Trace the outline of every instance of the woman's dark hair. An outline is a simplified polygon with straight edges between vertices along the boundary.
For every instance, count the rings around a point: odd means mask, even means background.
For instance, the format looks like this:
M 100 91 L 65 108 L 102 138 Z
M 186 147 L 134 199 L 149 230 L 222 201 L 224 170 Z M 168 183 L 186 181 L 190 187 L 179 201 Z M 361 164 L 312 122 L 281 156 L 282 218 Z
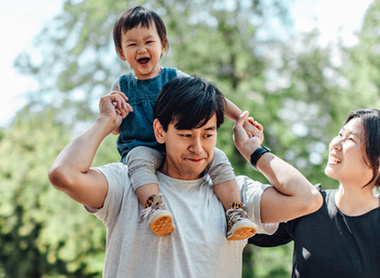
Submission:
M 364 146 L 365 151 L 368 164 L 368 166 L 372 169 L 373 175 L 371 179 L 365 186 L 375 181 L 375 186 L 380 187 L 379 172 L 380 144 L 380 110 L 376 109 L 359 109 L 351 112 L 347 119 L 345 123 L 347 123 L 354 118 L 358 118 L 362 119 L 364 132 L 363 136 Z
M 148 28 L 154 23 L 157 29 L 158 34 L 160 38 L 162 46 L 167 43 L 166 49 L 170 48 L 169 47 L 169 43 L 167 39 L 167 34 L 165 25 L 163 21 L 159 15 L 153 11 L 140 6 L 127 10 L 120 14 L 114 26 L 113 31 L 113 37 L 116 50 L 117 51 L 122 48 L 121 40 L 122 34 L 133 28 L 140 26 Z
M 212 83 L 197 76 L 185 77 L 175 78 L 165 84 L 157 98 L 154 108 L 154 118 L 157 118 L 166 132 L 170 123 L 175 123 L 175 127 L 178 129 L 190 129 L 202 127 L 204 125 L 215 115 L 217 119 L 217 129 L 224 121 L 224 109 L 226 104 L 226 100 L 220 91 Z

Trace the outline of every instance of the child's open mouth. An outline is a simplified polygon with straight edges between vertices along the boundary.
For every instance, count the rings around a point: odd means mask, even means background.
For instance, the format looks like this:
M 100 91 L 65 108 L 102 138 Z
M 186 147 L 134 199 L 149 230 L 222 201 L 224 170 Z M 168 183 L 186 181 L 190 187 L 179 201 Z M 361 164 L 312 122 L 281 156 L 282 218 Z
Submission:
M 148 63 L 150 59 L 148 58 L 140 58 L 142 59 L 138 59 L 138 61 L 140 64 L 144 64 Z

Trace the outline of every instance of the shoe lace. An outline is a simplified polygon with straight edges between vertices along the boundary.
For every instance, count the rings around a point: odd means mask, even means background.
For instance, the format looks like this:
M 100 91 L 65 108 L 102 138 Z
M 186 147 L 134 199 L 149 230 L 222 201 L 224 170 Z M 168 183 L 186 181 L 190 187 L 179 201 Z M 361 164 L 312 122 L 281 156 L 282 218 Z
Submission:
M 241 209 L 229 209 L 228 211 L 227 209 L 228 222 L 229 223 L 233 224 L 239 220 L 247 218 L 247 212 Z
M 155 196 L 151 205 L 151 206 L 148 207 L 142 210 L 142 214 L 140 218 L 139 223 L 141 223 L 145 221 L 145 219 L 148 219 L 152 213 L 159 209 L 166 209 L 165 205 L 163 203 L 162 197 L 163 197 L 162 193 L 160 193 Z

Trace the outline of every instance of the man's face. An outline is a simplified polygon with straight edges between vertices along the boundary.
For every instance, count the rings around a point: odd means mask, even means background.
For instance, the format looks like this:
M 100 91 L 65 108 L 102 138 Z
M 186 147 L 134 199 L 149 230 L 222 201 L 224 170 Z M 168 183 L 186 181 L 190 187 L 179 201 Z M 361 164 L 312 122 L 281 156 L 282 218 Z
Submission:
M 167 132 L 165 132 L 158 120 L 155 120 L 155 125 L 156 137 L 159 143 L 165 143 L 166 147 L 166 157 L 161 169 L 163 173 L 171 177 L 179 179 L 188 180 L 199 178 L 206 167 L 212 161 L 217 138 L 217 124 L 216 115 L 214 115 L 206 124 L 199 128 L 188 130 L 175 129 L 175 124 L 169 124 Z

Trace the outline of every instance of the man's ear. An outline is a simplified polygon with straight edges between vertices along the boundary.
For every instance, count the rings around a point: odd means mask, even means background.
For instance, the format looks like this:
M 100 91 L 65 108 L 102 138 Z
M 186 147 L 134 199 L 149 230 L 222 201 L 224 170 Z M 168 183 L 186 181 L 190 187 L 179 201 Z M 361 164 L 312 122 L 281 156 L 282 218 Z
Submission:
M 124 61 L 126 61 L 126 58 L 124 54 L 122 49 L 118 47 L 117 48 L 117 52 L 120 58 Z
M 166 138 L 165 135 L 166 133 L 163 128 L 160 122 L 156 119 L 155 119 L 153 123 L 153 127 L 155 136 L 158 143 L 163 144 L 166 142 Z

